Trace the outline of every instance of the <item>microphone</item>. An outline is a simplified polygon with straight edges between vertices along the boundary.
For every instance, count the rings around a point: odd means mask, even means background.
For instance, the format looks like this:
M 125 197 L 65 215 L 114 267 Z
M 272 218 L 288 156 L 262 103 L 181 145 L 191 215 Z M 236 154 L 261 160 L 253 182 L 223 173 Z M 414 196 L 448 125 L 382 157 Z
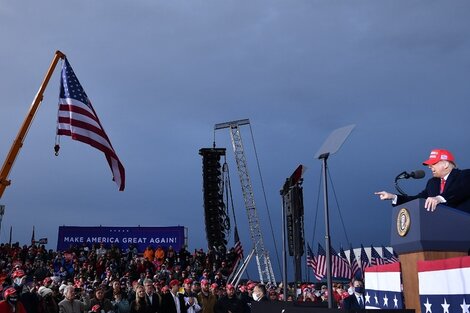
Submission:
M 421 179 L 425 177 L 425 172 L 422 170 L 416 170 L 409 173 L 405 171 L 399 174 L 395 179 L 395 186 L 398 192 L 401 194 L 406 196 L 406 194 L 398 185 L 398 180 L 401 179 L 407 179 L 411 178 L 416 179 Z
M 407 179 L 412 178 L 417 179 L 421 179 L 425 177 L 425 172 L 422 170 L 414 170 L 416 171 L 409 172 L 409 173 L 405 171 L 396 176 L 396 180 L 401 179 Z

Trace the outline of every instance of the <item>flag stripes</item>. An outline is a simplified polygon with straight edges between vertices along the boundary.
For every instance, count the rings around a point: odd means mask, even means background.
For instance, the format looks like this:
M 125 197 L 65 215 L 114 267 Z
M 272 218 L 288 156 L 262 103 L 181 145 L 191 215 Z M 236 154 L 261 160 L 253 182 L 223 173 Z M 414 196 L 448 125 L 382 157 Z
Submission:
M 113 174 L 113 179 L 118 186 L 120 191 L 124 190 L 125 186 L 125 170 L 116 153 L 94 110 L 88 97 L 75 74 L 66 57 L 62 67 L 61 80 L 57 126 L 57 136 L 63 135 L 72 137 L 72 139 L 88 144 L 104 153 Z

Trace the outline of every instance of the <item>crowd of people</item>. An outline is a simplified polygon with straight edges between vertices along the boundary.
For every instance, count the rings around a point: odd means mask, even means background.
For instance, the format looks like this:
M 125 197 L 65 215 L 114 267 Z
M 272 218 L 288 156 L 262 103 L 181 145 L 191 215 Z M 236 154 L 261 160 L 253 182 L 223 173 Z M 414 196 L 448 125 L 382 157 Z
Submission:
M 115 246 L 106 247 L 102 244 L 91 247 L 84 246 L 73 246 L 67 251 L 46 250 L 44 246 L 32 245 L 22 247 L 18 244 L 0 244 L 0 273 L 1 290 L 0 312 L 35 313 L 147 313 L 186 312 L 190 313 L 249 312 L 252 301 L 280 301 L 284 299 L 282 284 L 269 286 L 249 280 L 244 280 L 235 286 L 227 282 L 238 256 L 234 250 L 195 250 L 192 254 L 184 247 L 176 252 L 171 246 L 167 248 L 149 246 L 141 254 L 132 245 L 124 251 Z M 327 286 L 310 283 L 288 285 L 287 301 L 328 302 Z M 341 308 L 343 300 L 354 292 L 351 284 L 335 283 L 333 287 L 334 302 Z

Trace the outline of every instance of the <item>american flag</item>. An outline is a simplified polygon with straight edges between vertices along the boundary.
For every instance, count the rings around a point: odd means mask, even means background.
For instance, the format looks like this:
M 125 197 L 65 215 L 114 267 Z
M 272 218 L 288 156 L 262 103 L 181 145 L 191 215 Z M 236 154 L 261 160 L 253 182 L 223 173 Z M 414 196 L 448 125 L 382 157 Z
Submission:
M 383 246 L 382 245 L 383 257 L 385 264 L 389 264 L 397 262 L 399 262 L 399 259 L 387 249 Z
M 318 250 L 316 258 L 316 269 L 314 274 L 317 279 L 318 280 L 322 280 L 326 275 L 326 253 L 323 247 L 322 247 L 319 242 L 318 246 Z
M 331 246 L 330 251 L 331 255 L 332 271 L 332 276 L 338 278 L 343 278 L 350 279 L 351 277 L 351 269 L 349 264 L 346 258 L 344 259 L 339 255 L 335 251 Z
M 351 245 L 350 247 L 350 251 L 349 258 L 351 267 L 352 277 L 358 277 L 359 279 L 360 273 L 360 267 L 357 261 L 354 251 L 354 250 Z
M 306 263 L 307 261 L 307 266 L 312 268 L 312 269 L 315 274 L 316 270 L 317 264 L 315 256 L 314 256 L 310 246 L 307 243 L 307 256 Z
M 239 236 L 237 228 L 235 226 L 234 239 L 235 242 L 234 249 L 237 256 L 237 260 L 243 259 L 243 249 Z
M 361 263 L 360 265 L 362 272 L 362 276 L 364 276 L 365 270 L 366 268 L 370 266 L 370 262 L 368 257 L 362 244 L 361 245 L 361 250 L 360 259 Z
M 402 286 L 400 270 L 400 263 L 395 263 L 393 264 L 380 265 L 367 268 L 365 274 L 366 287 L 364 295 L 365 301 L 366 309 L 384 309 L 388 310 L 393 309 L 402 309 L 404 304 L 403 299 Z
M 70 136 L 74 139 L 89 144 L 104 153 L 113 174 L 113 179 L 119 187 L 119 191 L 123 191 L 125 187 L 125 170 L 114 150 L 111 143 L 102 126 L 95 111 L 92 106 L 91 102 L 77 78 L 66 57 L 62 66 L 58 116 L 57 135 L 63 135 Z
M 385 260 L 381 257 L 374 247 L 371 244 L 371 262 L 370 262 L 372 266 L 381 265 L 385 264 Z

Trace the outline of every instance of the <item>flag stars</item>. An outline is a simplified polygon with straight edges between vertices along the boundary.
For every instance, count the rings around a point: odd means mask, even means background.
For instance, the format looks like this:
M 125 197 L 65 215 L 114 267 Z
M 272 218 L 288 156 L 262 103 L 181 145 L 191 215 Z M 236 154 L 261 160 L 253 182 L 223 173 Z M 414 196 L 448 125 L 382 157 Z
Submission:
M 447 303 L 446 298 L 444 298 L 444 303 L 442 304 L 441 305 L 443 309 L 443 313 L 449 313 L 449 310 L 450 304 Z
M 384 304 L 383 305 L 387 307 L 388 307 L 388 299 L 386 294 L 385 293 L 383 300 L 384 300 Z
M 463 300 L 463 303 L 460 305 L 462 309 L 462 313 L 470 313 L 469 309 L 470 305 L 470 304 L 466 304 L 465 297 Z
M 370 303 L 370 299 L 371 295 L 370 297 L 369 292 L 367 292 L 365 296 L 365 301 L 366 303 Z
M 398 300 L 395 294 L 393 301 L 394 303 L 394 308 L 398 308 Z
M 426 309 L 426 312 L 424 313 L 432 313 L 431 307 L 432 305 L 433 304 L 429 303 L 429 299 L 427 297 L 426 299 L 426 303 L 425 301 L 424 305 Z
M 378 298 L 376 293 L 374 296 L 375 304 L 378 305 L 379 303 Z

